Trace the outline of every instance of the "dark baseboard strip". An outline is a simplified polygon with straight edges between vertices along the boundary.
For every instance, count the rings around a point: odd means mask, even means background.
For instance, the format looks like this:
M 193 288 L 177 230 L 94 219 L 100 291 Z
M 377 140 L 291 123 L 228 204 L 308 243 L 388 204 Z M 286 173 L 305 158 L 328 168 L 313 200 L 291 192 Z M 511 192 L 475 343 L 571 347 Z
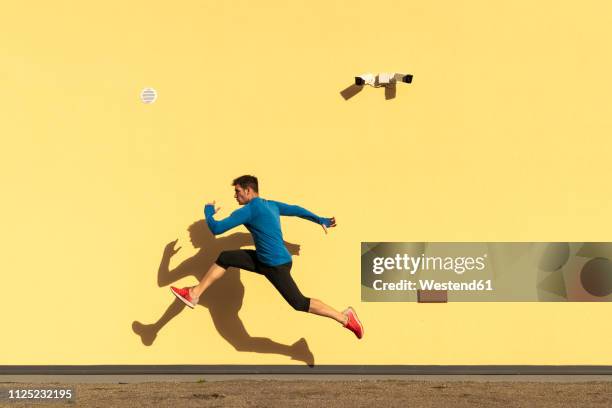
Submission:
M 533 365 L 448 365 L 444 366 L 426 365 L 323 365 L 311 367 L 299 365 L 0 365 L 0 375 L 82 375 L 167 374 L 307 374 L 364 375 L 612 375 L 612 366 L 582 365 L 571 366 Z

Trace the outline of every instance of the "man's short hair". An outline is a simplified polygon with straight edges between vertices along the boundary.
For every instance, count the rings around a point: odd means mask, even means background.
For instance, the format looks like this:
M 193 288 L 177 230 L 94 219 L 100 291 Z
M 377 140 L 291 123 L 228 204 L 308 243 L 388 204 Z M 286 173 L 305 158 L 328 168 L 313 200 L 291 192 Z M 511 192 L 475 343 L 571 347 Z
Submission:
M 255 176 L 249 175 L 243 175 L 233 180 L 232 185 L 233 186 L 238 185 L 242 188 L 245 189 L 249 187 L 255 192 L 258 193 L 258 180 Z

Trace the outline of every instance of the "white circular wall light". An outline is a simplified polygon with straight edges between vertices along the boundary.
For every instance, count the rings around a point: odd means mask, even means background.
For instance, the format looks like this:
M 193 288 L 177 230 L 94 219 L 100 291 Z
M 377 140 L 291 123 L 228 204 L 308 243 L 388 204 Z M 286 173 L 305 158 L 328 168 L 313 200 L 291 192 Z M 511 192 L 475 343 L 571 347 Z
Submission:
M 152 88 L 145 88 L 140 92 L 140 97 L 143 103 L 148 104 L 154 103 L 156 100 L 158 95 L 156 90 Z

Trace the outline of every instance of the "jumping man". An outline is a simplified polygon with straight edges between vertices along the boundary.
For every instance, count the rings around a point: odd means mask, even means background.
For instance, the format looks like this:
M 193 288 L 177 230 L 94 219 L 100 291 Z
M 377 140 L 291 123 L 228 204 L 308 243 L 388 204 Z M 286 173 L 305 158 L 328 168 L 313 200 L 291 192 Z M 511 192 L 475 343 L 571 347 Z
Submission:
M 230 266 L 264 275 L 294 309 L 332 318 L 354 333 L 360 339 L 363 335 L 364 330 L 354 310 L 350 307 L 341 313 L 320 300 L 303 296 L 290 274 L 292 263 L 291 255 L 285 247 L 281 229 L 280 216 L 296 216 L 319 224 L 327 234 L 327 228 L 336 227 L 335 218 L 323 218 L 301 207 L 261 198 L 258 192 L 258 180 L 255 176 L 245 175 L 235 179 L 232 184 L 235 190 L 235 198 L 242 207 L 232 213 L 229 217 L 222 220 L 215 220 L 213 217 L 218 211 L 213 202 L 206 205 L 204 210 L 207 224 L 211 232 L 216 236 L 240 225 L 245 225 L 253 237 L 256 250 L 235 250 L 223 251 L 204 276 L 197 286 L 181 288 L 171 287 L 172 293 L 191 308 L 195 308 L 201 294 L 214 282 L 221 277 Z

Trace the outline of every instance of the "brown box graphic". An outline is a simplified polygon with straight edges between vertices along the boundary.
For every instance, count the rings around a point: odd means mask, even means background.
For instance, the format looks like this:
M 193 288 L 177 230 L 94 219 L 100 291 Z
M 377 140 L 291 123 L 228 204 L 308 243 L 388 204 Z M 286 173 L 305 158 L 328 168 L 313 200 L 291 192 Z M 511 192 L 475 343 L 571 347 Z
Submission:
M 441 290 L 417 290 L 417 295 L 418 303 L 447 303 L 448 300 L 447 291 Z

